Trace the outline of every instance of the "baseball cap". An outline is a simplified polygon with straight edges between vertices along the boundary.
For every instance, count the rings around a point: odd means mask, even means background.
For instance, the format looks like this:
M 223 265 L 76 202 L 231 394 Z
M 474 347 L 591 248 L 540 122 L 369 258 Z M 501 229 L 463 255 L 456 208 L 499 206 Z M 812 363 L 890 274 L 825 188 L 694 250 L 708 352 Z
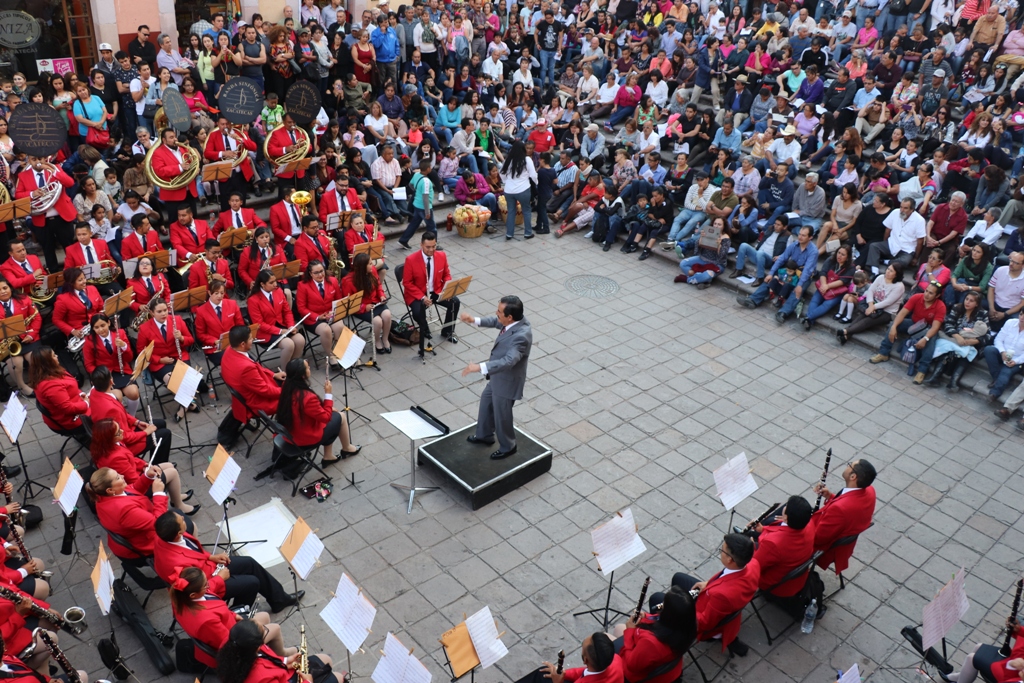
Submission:
M 851 18 L 852 18 L 852 14 L 853 13 L 848 10 L 842 13 L 842 17 Z
M 933 77 L 938 77 L 942 78 L 946 77 L 946 74 L 944 69 L 936 69 L 933 73 Z
M 99 46 L 99 51 L 112 51 L 112 46 L 108 43 L 101 43 Z
M 585 131 L 588 132 L 600 131 L 600 127 L 597 124 L 591 123 L 585 127 Z

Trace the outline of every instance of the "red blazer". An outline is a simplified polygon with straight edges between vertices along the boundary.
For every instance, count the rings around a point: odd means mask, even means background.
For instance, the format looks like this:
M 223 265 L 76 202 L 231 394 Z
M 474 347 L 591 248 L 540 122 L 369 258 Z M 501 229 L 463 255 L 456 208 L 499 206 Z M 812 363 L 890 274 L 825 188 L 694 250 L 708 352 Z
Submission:
M 174 610 L 175 619 L 188 636 L 203 643 L 218 652 L 228 640 L 230 630 L 239 620 L 223 599 L 208 594 L 205 598 L 195 603 L 197 609 Z M 196 660 L 210 667 L 216 667 L 216 660 L 196 646 L 194 652 Z
M 234 326 L 246 324 L 242 316 L 239 306 L 234 300 L 226 298 L 222 301 L 221 312 L 222 317 L 218 318 L 214 305 L 209 301 L 193 310 L 196 330 L 196 336 L 202 347 L 211 346 L 216 347 L 222 334 L 229 331 Z M 218 352 L 215 348 L 203 350 L 206 355 L 211 355 Z
M 208 268 L 205 260 L 199 259 L 189 270 L 189 288 L 204 287 L 209 291 L 209 287 L 210 281 Z M 216 272 L 226 278 L 227 292 L 231 292 L 234 288 L 234 282 L 227 259 L 221 258 L 215 262 Z M 196 307 L 192 307 L 194 312 Z
M 78 416 L 89 414 L 89 406 L 81 396 L 76 380 L 70 374 L 65 374 L 61 379 L 46 379 L 40 382 L 35 388 L 35 397 L 42 406 L 46 408 L 50 415 L 43 414 L 43 419 L 47 426 L 56 431 L 70 431 L 82 426 Z
M 162 180 L 170 180 L 182 174 L 183 165 L 168 148 L 162 144 L 152 153 L 151 160 L 152 171 Z M 187 188 L 176 190 L 170 190 L 160 189 L 160 199 L 164 202 L 176 202 L 184 200 L 190 194 L 194 197 L 198 197 L 197 181 L 193 181 Z
M 178 265 L 183 266 L 187 260 L 189 254 L 204 253 L 206 240 L 213 237 L 206 221 L 193 219 L 193 225 L 198 236 L 198 242 L 193 236 L 190 230 L 176 221 L 170 225 L 170 240 L 173 248 L 177 251 Z
M 130 484 L 135 482 L 140 477 L 147 466 L 147 461 L 138 457 L 125 445 L 119 443 L 114 445 L 113 449 L 98 457 L 92 456 L 92 462 L 96 468 L 107 467 L 116 471 Z
M 738 615 L 721 629 L 716 626 L 727 616 L 744 608 L 757 593 L 760 575 L 760 567 L 757 561 L 753 559 L 741 570 L 724 576 L 720 572 L 713 577 L 697 597 L 695 605 L 697 613 L 698 631 L 698 640 L 712 640 L 718 633 L 722 635 L 722 651 L 737 637 L 740 628 L 742 615 Z
M 209 579 L 208 591 L 217 595 L 223 595 L 225 588 L 224 580 L 220 576 L 213 575 L 218 564 L 210 559 L 210 555 L 196 537 L 186 532 L 183 536 L 198 546 L 199 550 L 195 551 L 177 544 L 164 541 L 157 536 L 154 545 L 154 569 L 157 575 L 167 583 L 171 583 L 171 579 L 177 567 L 195 567 L 201 569 Z
M 124 407 L 114 396 L 92 389 L 89 395 L 90 417 L 94 423 L 103 419 L 112 419 L 119 424 L 123 432 L 122 442 L 133 455 L 138 456 L 147 448 L 147 435 L 143 431 L 136 429 L 139 421 L 132 415 L 128 415 Z
M 7 666 L 11 676 L 8 683 L 39 683 L 43 681 L 47 683 L 52 680 L 49 676 L 42 676 L 28 667 L 19 659 L 12 655 L 4 655 L 3 664 Z M 18 615 L 21 623 L 17 625 L 4 624 L 7 628 L 2 629 L 5 645 L 11 652 L 20 652 L 32 642 L 31 632 L 24 628 L 24 619 Z M 26 635 L 25 645 L 17 648 L 7 634 L 11 632 L 13 636 L 17 637 L 17 630 L 23 631 Z M 11 607 L 10 611 L 15 614 L 13 603 L 9 603 Z
M 43 171 L 44 181 L 48 183 L 56 180 L 65 189 L 60 194 L 54 208 L 62 220 L 72 223 L 77 221 L 78 214 L 71 199 L 67 194 L 66 190 L 74 185 L 74 180 L 63 171 L 59 166 L 55 166 L 56 172 Z M 39 188 L 35 171 L 30 168 L 26 168 L 19 173 L 14 198 L 19 199 L 30 197 L 32 192 Z M 44 227 L 46 222 L 46 214 L 32 215 L 32 224 L 37 227 Z
M 88 263 L 87 257 L 85 256 L 84 247 L 77 241 L 65 249 L 65 260 L 64 265 L 65 269 L 72 267 L 81 267 Z M 91 246 L 94 250 L 94 257 L 97 261 L 114 261 L 113 257 L 106 242 L 103 240 L 92 239 Z
M 156 539 L 155 526 L 156 519 L 168 509 L 168 496 L 160 494 L 154 494 L 152 500 L 144 494 L 151 488 L 152 481 L 143 475 L 125 489 L 126 496 L 96 496 L 96 513 L 102 527 L 109 532 L 113 532 L 124 538 L 143 555 L 147 557 L 153 555 L 154 543 Z M 112 552 L 119 557 L 132 559 L 139 556 L 108 537 L 108 543 Z
M 124 329 L 119 330 L 116 338 L 125 341 L 127 345 L 121 352 L 123 370 L 119 367 L 117 349 L 114 342 L 115 332 L 111 327 L 110 333 L 111 345 L 114 349 L 113 353 L 108 353 L 105 345 L 95 333 L 90 334 L 83 347 L 84 364 L 88 372 L 92 373 L 98 366 L 105 366 L 113 373 L 132 374 L 132 365 L 133 353 Z
M 234 212 L 229 209 L 220 213 L 217 220 L 212 228 L 212 233 L 214 238 L 218 238 L 224 232 L 229 229 L 235 229 L 234 220 Z M 240 211 L 244 225 L 248 230 L 254 230 L 260 227 L 265 227 L 266 223 L 256 215 L 255 210 L 248 208 L 242 207 Z
M 88 310 L 76 291 L 58 294 L 55 300 L 52 321 L 59 330 L 68 337 L 73 329 L 79 330 L 87 324 L 92 315 L 103 311 L 104 300 L 95 286 L 87 285 L 85 291 L 91 306 Z
M 294 672 L 285 665 L 282 657 L 273 652 L 267 645 L 262 645 L 253 665 L 243 683 L 292 683 Z
M 247 289 L 251 289 L 252 283 L 256 278 L 263 265 L 263 263 L 257 250 L 257 257 L 253 258 L 250 254 L 250 248 L 246 247 L 241 253 L 238 266 L 238 275 L 242 283 Z M 282 248 L 272 245 L 272 254 L 270 258 L 270 265 L 286 264 L 288 260 Z
M 293 425 L 289 431 L 293 439 L 293 443 L 302 446 L 317 444 L 323 439 L 324 431 L 333 414 L 333 400 L 322 400 L 312 391 L 303 391 L 302 396 L 302 403 L 294 402 L 292 406 Z
M 403 276 L 403 286 L 406 304 L 410 306 L 413 301 L 421 299 L 428 294 L 426 265 L 422 251 L 417 251 L 408 256 L 405 261 Z M 433 258 L 434 281 L 430 291 L 439 294 L 443 291 L 445 283 L 452 279 L 445 252 L 436 251 Z
M 22 315 L 25 321 L 37 310 L 31 299 L 27 296 L 20 297 L 15 296 L 10 300 L 12 301 L 13 315 Z M 29 336 L 34 340 L 39 340 L 43 319 L 41 314 L 36 316 L 26 326 L 27 334 L 20 336 L 23 341 Z M 0 303 L 0 319 L 6 318 L 6 308 Z
M 369 295 L 364 294 L 359 311 L 360 313 L 364 313 L 371 309 L 385 299 L 385 291 L 378 272 L 378 287 Z M 350 273 L 342 279 L 342 296 L 347 297 L 357 292 L 353 274 Z
M 35 277 L 30 273 L 26 273 L 22 267 L 12 258 L 8 257 L 0 266 L 0 273 L 10 284 L 12 288 L 19 289 L 23 291 L 29 290 L 36 285 Z M 46 274 L 46 270 L 36 256 L 31 254 L 26 254 L 26 260 L 30 268 L 33 272 L 39 268 Z
M 151 278 L 154 289 L 154 293 L 151 295 L 147 286 L 144 278 L 140 276 L 128 280 L 127 283 L 135 293 L 131 306 L 132 310 L 137 314 L 141 306 L 148 304 L 152 297 L 159 293 L 164 300 L 168 302 L 171 292 L 169 284 L 164 274 L 160 273 L 155 273 Z M 161 286 L 163 286 L 163 290 L 161 294 Z
M 165 366 L 159 359 L 165 357 L 176 358 L 186 362 L 190 359 L 188 349 L 194 341 L 188 327 L 180 316 L 173 316 L 175 320 L 174 325 L 182 334 L 181 349 L 181 356 L 179 357 L 172 332 L 173 328 L 170 315 L 166 320 L 167 330 L 167 335 L 166 339 L 161 335 L 159 327 L 154 318 L 151 318 L 140 327 L 136 343 L 138 348 L 145 349 L 151 341 L 155 342 L 154 349 L 149 367 L 150 371 L 158 371 Z
M 338 193 L 336 189 L 324 192 L 319 203 L 319 218 L 321 223 L 326 226 L 328 215 L 335 214 L 340 212 L 340 204 L 338 198 Z M 347 210 L 351 210 L 358 211 L 364 208 L 354 188 L 349 187 L 345 196 L 348 206 Z
M 584 680 L 588 683 L 623 683 L 624 679 L 624 667 L 620 655 L 616 654 L 613 658 L 612 662 L 604 671 L 584 677 L 585 667 L 572 668 L 564 671 L 565 680 L 571 683 L 580 680 Z
M 271 134 L 267 142 L 267 150 L 269 153 L 269 157 L 278 158 L 284 154 L 284 148 L 293 144 L 291 137 L 288 132 L 284 127 L 280 127 Z M 305 171 L 300 170 L 295 172 L 282 173 L 277 176 L 284 179 L 290 179 L 294 177 L 303 178 L 305 174 Z M 304 138 L 308 138 L 305 132 L 297 127 L 294 132 L 297 141 L 301 142 Z
M 814 552 L 814 526 L 809 523 L 804 529 L 798 530 L 779 524 L 775 524 L 763 527 L 754 556 L 761 568 L 759 587 L 762 591 L 773 587 L 788 573 L 809 560 Z M 806 575 L 787 582 L 773 591 L 772 594 L 781 597 L 791 597 L 802 589 L 806 581 Z
M 993 663 L 990 668 L 990 672 L 993 678 L 999 683 L 1008 683 L 1012 681 L 1019 681 L 1021 677 L 1019 672 L 1007 668 L 1006 663 L 1014 659 L 1024 657 L 1024 630 L 1018 625 L 1014 631 L 1014 640 L 1010 656 Z
M 230 150 L 230 143 L 225 140 L 225 136 L 219 129 L 209 132 L 207 143 L 204 150 L 204 155 L 207 160 L 215 162 L 221 160 L 223 151 Z M 253 152 L 257 151 L 256 143 L 245 134 L 237 131 L 244 139 L 240 142 L 235 140 L 236 150 L 244 149 Z M 247 158 L 240 164 L 239 169 L 247 182 L 252 180 L 254 173 L 251 159 Z
M 319 316 L 333 312 L 333 302 L 344 297 L 344 295 L 335 278 L 326 274 L 324 282 L 324 296 L 321 297 L 319 288 L 314 281 L 300 281 L 297 288 L 297 308 L 300 316 L 311 314 L 307 322 Z
M 282 201 L 271 205 L 269 216 L 271 229 L 274 235 L 274 243 L 280 245 L 284 245 L 292 236 L 292 220 L 290 206 L 287 202 Z M 300 223 L 300 227 L 299 231 L 295 236 L 301 236 L 301 212 L 299 215 Z
M 344 232 L 344 237 L 346 253 L 351 255 L 356 245 L 370 242 L 373 234 L 373 227 L 366 223 L 363 232 L 358 232 L 353 229 L 349 229 Z M 376 241 L 384 243 L 384 236 L 379 234 Z
M 242 396 L 246 403 L 253 411 L 262 410 L 272 417 L 277 411 L 281 389 L 277 384 L 271 371 L 242 354 L 230 348 L 225 351 L 221 364 L 221 374 L 224 382 Z M 244 406 L 232 397 L 232 413 L 235 419 L 245 424 L 251 416 Z
M 122 239 L 121 252 L 122 260 L 134 259 L 139 257 L 146 253 L 151 253 L 163 250 L 159 235 L 156 230 L 151 228 L 146 234 L 145 238 L 145 247 L 140 240 L 140 235 L 136 232 Z
M 618 655 L 623 665 L 623 674 L 628 681 L 645 681 L 649 683 L 672 683 L 680 678 L 682 671 L 682 658 L 676 655 L 670 648 L 655 637 L 651 631 L 640 628 L 625 629 L 623 636 L 623 645 Z M 678 664 L 667 672 L 655 677 L 648 679 L 649 675 L 656 669 L 671 661 L 678 660 Z M 640 623 L 653 623 L 649 615 L 645 615 Z
M 254 324 L 259 324 L 257 341 L 261 343 L 267 343 L 271 337 L 294 325 L 295 321 L 290 307 L 282 290 L 279 288 L 274 290 L 272 295 L 273 301 L 273 306 L 261 289 L 247 299 L 249 317 Z
M 330 241 L 325 232 L 321 230 L 317 235 L 317 240 L 323 253 L 317 247 L 312 238 L 308 234 L 303 234 L 295 241 L 294 250 L 295 258 L 300 260 L 301 266 L 303 273 L 311 260 L 318 260 L 326 266 L 330 265 L 327 261 L 331 248 Z
M 870 527 L 875 506 L 876 494 L 872 486 L 838 495 L 833 495 L 818 512 L 814 513 L 811 524 L 814 525 L 814 550 L 824 551 L 815 563 L 824 570 L 834 562 L 836 574 L 846 569 L 855 547 L 856 543 L 843 546 L 835 550 L 829 550 L 832 544 L 840 538 L 861 533 Z

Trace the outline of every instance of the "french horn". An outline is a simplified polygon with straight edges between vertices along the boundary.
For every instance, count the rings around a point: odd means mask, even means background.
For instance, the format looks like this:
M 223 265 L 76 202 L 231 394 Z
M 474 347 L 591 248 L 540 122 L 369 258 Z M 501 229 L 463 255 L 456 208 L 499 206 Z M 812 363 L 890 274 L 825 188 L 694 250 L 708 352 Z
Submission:
M 269 152 L 269 142 L 273 134 L 278 130 L 284 128 L 284 124 L 280 124 L 267 134 L 263 144 L 264 157 L 272 164 L 276 166 L 282 166 L 302 159 L 308 154 L 310 147 L 310 140 L 308 135 L 304 129 L 297 127 L 295 129 L 298 139 L 297 144 L 298 148 L 289 153 L 285 153 L 279 157 L 272 157 Z
M 186 144 L 179 142 L 177 149 L 181 150 L 184 169 L 181 173 L 169 180 L 162 179 L 154 171 L 152 165 L 152 158 L 155 150 L 163 144 L 162 140 L 153 144 L 147 152 L 144 161 L 144 168 L 147 178 L 157 187 L 163 190 L 181 190 L 186 188 L 195 180 L 199 173 L 201 160 L 199 152 Z

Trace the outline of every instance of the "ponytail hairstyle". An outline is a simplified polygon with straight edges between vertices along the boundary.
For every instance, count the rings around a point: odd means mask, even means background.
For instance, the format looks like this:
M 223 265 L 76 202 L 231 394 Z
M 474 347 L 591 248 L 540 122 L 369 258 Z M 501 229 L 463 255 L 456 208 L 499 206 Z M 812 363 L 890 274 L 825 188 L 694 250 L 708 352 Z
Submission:
M 196 593 L 202 593 L 207 585 L 207 578 L 201 569 L 194 567 L 185 568 L 176 568 L 169 589 L 169 593 L 173 611 L 178 614 L 185 610 L 196 611 L 201 608 L 191 596 Z
M 258 293 L 262 289 L 262 285 L 265 284 L 273 277 L 273 273 L 269 270 L 261 270 L 253 281 L 248 295 L 250 297 Z
M 237 623 L 231 628 L 228 639 L 218 652 L 217 657 L 217 674 L 222 683 L 244 683 L 255 663 L 259 650 L 263 643 L 263 635 L 260 626 L 251 620 L 245 620 Z
M 117 441 L 116 437 L 118 429 L 118 425 L 112 418 L 107 418 L 96 421 L 93 425 L 92 437 L 90 445 L 90 453 L 94 462 L 104 455 L 112 451 L 116 446 Z
M 379 286 L 379 279 L 375 276 L 369 273 L 367 267 L 370 261 L 369 256 L 366 252 L 361 252 L 353 258 L 351 271 L 353 278 L 353 282 L 357 291 L 362 292 L 364 296 L 370 296 Z
M 270 234 L 270 241 L 267 248 L 270 252 L 271 259 L 274 254 L 273 232 L 269 227 L 263 226 L 264 227 L 257 228 L 253 235 L 253 239 L 252 243 L 249 247 L 249 255 L 251 259 L 256 259 L 260 258 L 259 253 L 260 248 L 257 242 L 257 238 L 264 234 Z

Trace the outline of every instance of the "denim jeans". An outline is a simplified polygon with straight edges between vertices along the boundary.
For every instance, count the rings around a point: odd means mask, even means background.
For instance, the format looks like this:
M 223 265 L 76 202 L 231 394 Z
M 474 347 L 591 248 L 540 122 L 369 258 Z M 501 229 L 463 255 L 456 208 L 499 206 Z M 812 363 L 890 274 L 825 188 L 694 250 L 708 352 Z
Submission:
M 425 221 L 425 229 L 436 233 L 437 230 L 432 211 L 430 218 L 425 218 L 425 210 L 414 206 L 412 212 L 412 216 L 407 227 L 399 239 L 400 244 L 408 244 L 410 239 L 414 236 L 421 223 Z
M 685 209 L 674 219 L 667 241 L 674 242 L 684 239 L 690 235 L 706 218 L 706 214 L 702 211 Z
M 542 87 L 545 83 L 549 83 L 553 86 L 555 83 L 554 71 L 556 51 L 539 49 L 538 52 L 538 58 L 541 64 L 540 71 L 540 80 Z
M 635 106 L 631 106 L 627 107 L 621 107 L 611 114 L 608 120 L 607 125 L 613 128 L 627 119 L 632 118 L 636 108 Z
M 474 174 L 479 173 L 479 169 L 476 157 L 472 154 L 468 154 L 460 159 L 460 165 L 464 165 L 468 167 Z
M 775 279 L 768 283 L 762 283 L 750 296 L 750 300 L 759 306 L 767 298 L 770 291 L 774 292 L 780 296 L 785 296 L 786 300 L 780 310 L 782 314 L 787 316 L 793 313 L 799 300 L 795 292 L 795 287 L 791 292 L 788 285 L 783 285 L 779 280 Z
M 816 291 L 813 296 L 806 310 L 805 316 L 808 320 L 813 321 L 827 314 L 842 301 L 842 296 L 837 296 L 832 299 L 826 300 L 821 293 Z
M 998 398 L 1005 390 L 1013 376 L 1019 373 L 1024 366 L 1020 365 L 1012 367 L 1008 367 L 1004 364 L 1001 352 L 993 345 L 985 347 L 983 353 L 990 375 L 995 383 L 993 387 L 988 391 L 990 395 Z
M 522 210 L 524 225 L 524 235 L 532 235 L 531 214 L 531 193 L 529 189 L 522 192 L 513 194 L 507 193 L 505 195 L 508 212 L 506 222 L 506 237 L 514 236 L 517 210 L 517 202 Z M 538 207 L 538 212 L 543 212 L 544 208 Z
M 615 243 L 618 234 L 624 227 L 624 221 L 622 217 L 618 215 L 613 215 L 609 217 L 609 224 L 607 234 L 603 243 L 610 245 Z M 541 210 L 539 213 L 543 213 Z
M 805 216 L 801 216 L 793 220 L 793 221 L 789 229 L 798 231 L 800 227 L 807 226 L 812 228 L 814 235 L 818 235 L 817 234 L 824 222 L 825 218 L 813 218 Z M 774 225 L 774 219 L 773 219 L 769 225 Z
M 716 275 L 715 271 L 707 270 L 706 271 L 698 272 L 688 277 L 687 282 L 690 284 L 699 284 L 712 281 Z M 684 275 L 693 267 L 697 265 L 712 265 L 699 256 L 694 256 L 682 260 L 680 263 L 680 269 Z
M 771 169 L 767 160 L 765 159 L 761 159 L 755 163 L 755 166 L 763 176 L 770 174 L 774 176 L 774 172 Z M 798 166 L 797 164 L 790 164 L 788 170 L 788 176 L 790 180 L 794 180 L 797 174 Z
M 756 264 L 756 279 L 763 280 L 765 276 L 766 268 L 772 261 L 772 255 L 755 249 L 753 245 L 746 243 L 741 243 L 737 251 L 736 262 L 736 269 L 742 271 L 748 258 Z
M 640 194 L 646 194 L 649 198 L 653 188 L 650 182 L 642 178 L 630 182 L 621 194 L 622 199 L 626 206 L 628 206 L 635 202 L 635 198 Z
M 496 196 L 492 193 L 487 193 L 477 201 L 478 204 L 485 207 L 491 211 L 492 216 L 496 216 L 498 212 L 498 205 Z

